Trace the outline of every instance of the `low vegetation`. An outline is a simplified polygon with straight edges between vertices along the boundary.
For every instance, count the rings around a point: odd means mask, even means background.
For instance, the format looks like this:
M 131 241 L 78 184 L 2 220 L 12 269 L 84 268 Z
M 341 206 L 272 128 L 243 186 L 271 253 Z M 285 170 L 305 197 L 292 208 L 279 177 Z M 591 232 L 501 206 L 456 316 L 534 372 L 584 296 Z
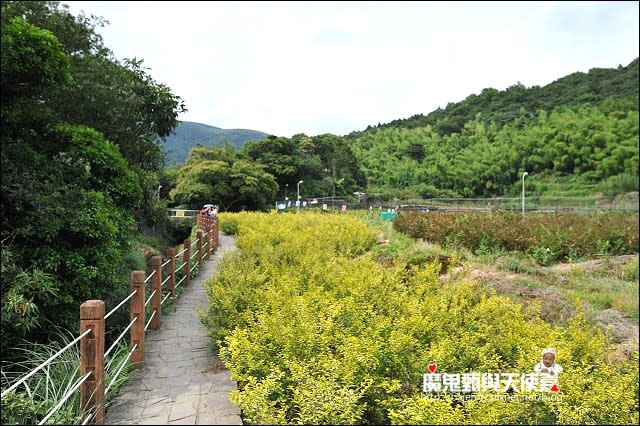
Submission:
M 557 261 L 632 253 L 638 253 L 638 216 L 626 214 L 599 214 L 595 215 L 561 214 L 528 214 L 524 216 L 518 213 L 464 213 L 466 214 L 433 212 L 425 213 L 413 212 L 400 214 L 394 222 L 394 228 L 412 237 L 447 246 L 465 247 L 479 254 L 494 250 L 516 251 L 530 254 L 540 265 L 547 265 Z
M 241 408 L 246 423 L 638 423 L 638 351 L 622 359 L 609 359 L 616 346 L 599 329 L 589 324 L 580 309 L 562 326 L 542 320 L 539 304 L 521 305 L 488 291 L 469 278 L 440 281 L 442 252 L 433 246 L 428 254 L 434 262 L 412 262 L 417 253 L 403 253 L 412 241 L 400 236 L 400 242 L 381 240 L 380 230 L 353 215 L 240 213 L 230 216 L 238 223 L 237 252 L 223 261 L 218 274 L 208 282 L 209 309 L 203 320 L 217 343 L 220 356 L 240 386 L 231 397 Z M 560 379 L 562 402 L 546 400 L 504 402 L 456 399 L 456 394 L 437 394 L 427 400 L 422 392 L 422 377 L 431 363 L 437 363 L 439 372 L 530 372 L 539 359 L 542 348 L 555 345 L 564 372 Z

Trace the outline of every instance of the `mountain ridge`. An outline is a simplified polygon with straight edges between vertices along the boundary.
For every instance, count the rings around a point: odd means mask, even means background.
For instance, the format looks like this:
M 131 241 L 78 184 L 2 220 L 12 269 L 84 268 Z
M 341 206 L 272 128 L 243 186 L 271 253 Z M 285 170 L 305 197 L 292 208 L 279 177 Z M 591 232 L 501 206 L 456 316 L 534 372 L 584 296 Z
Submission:
M 199 144 L 206 147 L 219 146 L 228 143 L 239 149 L 248 141 L 256 141 L 261 140 L 267 137 L 267 133 L 255 130 L 238 128 L 234 129 L 226 129 L 202 123 L 189 121 L 181 121 L 172 134 L 166 137 L 163 143 L 167 153 L 167 156 L 165 161 L 167 165 L 185 163 L 189 150 Z
M 480 113 L 483 121 L 495 121 L 499 127 L 519 117 L 521 107 L 525 109 L 530 119 L 540 110 L 551 111 L 558 106 L 574 106 L 588 102 L 597 104 L 607 98 L 633 98 L 638 99 L 638 57 L 625 66 L 620 65 L 615 68 L 592 68 L 586 73 L 578 71 L 563 76 L 544 86 L 534 85 L 527 87 L 518 82 L 503 90 L 488 87 L 477 93 L 472 93 L 459 102 L 449 102 L 445 108 L 438 108 L 426 114 L 415 114 L 407 118 L 396 119 L 386 123 L 368 126 L 365 130 L 357 130 L 343 136 L 353 139 L 364 132 L 387 128 L 406 128 L 410 129 L 429 125 L 433 126 L 435 131 L 443 135 L 458 133 L 464 128 L 464 124 L 475 119 L 476 114 Z

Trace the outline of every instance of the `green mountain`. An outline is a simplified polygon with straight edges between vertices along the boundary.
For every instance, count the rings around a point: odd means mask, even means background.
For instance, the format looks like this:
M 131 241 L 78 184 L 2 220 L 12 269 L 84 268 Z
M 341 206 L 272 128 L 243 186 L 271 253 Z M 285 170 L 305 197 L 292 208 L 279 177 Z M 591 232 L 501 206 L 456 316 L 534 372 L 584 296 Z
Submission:
M 180 164 L 185 162 L 190 149 L 200 144 L 207 147 L 223 145 L 226 142 L 231 144 L 237 149 L 241 148 L 245 142 L 263 140 L 269 135 L 259 131 L 244 129 L 224 129 L 196 122 L 182 121 L 176 128 L 173 134 L 167 137 L 164 144 L 167 151 L 167 156 L 166 163 L 169 165 L 176 163 Z
M 521 173 L 528 171 L 527 190 L 539 195 L 587 195 L 599 193 L 611 195 L 638 190 L 638 58 L 627 66 L 614 69 L 593 69 L 586 73 L 577 72 L 559 79 L 543 87 L 534 86 L 528 89 L 519 83 L 502 91 L 489 89 L 426 115 L 418 115 L 352 133 L 346 137 L 367 179 L 369 192 L 378 192 L 399 197 L 427 197 L 442 196 L 486 197 L 519 194 Z
M 501 91 L 490 88 L 427 114 L 393 121 L 344 136 L 320 135 L 309 137 L 303 134 L 288 138 L 267 137 L 263 132 L 227 130 L 185 121 L 167 141 L 171 161 L 184 162 L 188 152 L 198 141 L 209 146 L 228 142 L 238 146 L 243 145 L 241 153 L 251 160 L 262 164 L 277 180 L 280 196 L 288 189 L 292 192 L 298 180 L 305 180 L 303 192 L 314 196 L 349 195 L 362 190 L 383 198 L 479 197 L 516 196 L 520 194 L 522 173 L 527 172 L 526 189 L 530 195 L 560 196 L 615 195 L 638 190 L 638 58 L 625 67 L 591 69 L 588 73 L 575 72 L 544 86 L 526 87 L 519 83 Z
M 587 103 L 595 104 L 607 99 L 631 99 L 638 100 L 639 74 L 638 57 L 626 67 L 610 68 L 593 68 L 588 73 L 576 72 L 561 78 L 543 87 L 535 86 L 527 88 L 519 82 L 502 91 L 487 87 L 478 95 L 472 94 L 462 101 L 448 104 L 444 109 L 439 108 L 426 115 L 418 114 L 406 119 L 398 119 L 382 125 L 368 127 L 365 131 L 383 128 L 415 128 L 430 125 L 438 134 L 445 135 L 460 132 L 466 123 L 475 119 L 478 113 L 484 122 L 495 122 L 499 127 L 522 116 L 522 108 L 527 118 L 533 118 L 539 110 L 550 111 L 559 106 L 575 106 Z M 349 137 L 355 137 L 363 132 L 352 132 Z

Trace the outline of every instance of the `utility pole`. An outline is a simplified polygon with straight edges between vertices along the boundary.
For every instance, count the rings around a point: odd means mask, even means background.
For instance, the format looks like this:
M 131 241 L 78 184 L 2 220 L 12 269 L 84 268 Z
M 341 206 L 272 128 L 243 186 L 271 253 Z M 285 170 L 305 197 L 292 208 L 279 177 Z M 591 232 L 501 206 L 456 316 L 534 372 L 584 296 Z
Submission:
M 332 160 L 332 178 L 333 194 L 333 198 L 335 198 L 336 194 L 335 195 L 335 190 L 336 172 L 336 161 L 334 157 Z
M 524 182 L 525 178 L 528 174 L 529 173 L 525 171 L 522 176 L 522 213 L 524 216 L 525 212 L 525 186 Z

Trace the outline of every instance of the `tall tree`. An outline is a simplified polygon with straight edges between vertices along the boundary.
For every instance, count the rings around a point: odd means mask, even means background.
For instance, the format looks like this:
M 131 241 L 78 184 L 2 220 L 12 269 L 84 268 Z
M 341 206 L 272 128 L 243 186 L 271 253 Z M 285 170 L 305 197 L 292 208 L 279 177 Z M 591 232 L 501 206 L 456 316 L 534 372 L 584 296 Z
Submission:
M 176 203 L 189 206 L 191 208 L 198 208 L 207 203 L 219 204 L 222 209 L 234 211 L 245 209 L 253 210 L 269 209 L 277 191 L 277 185 L 273 176 L 266 171 L 264 166 L 256 162 L 239 158 L 227 149 L 218 147 L 214 148 L 192 148 L 186 163 L 180 170 L 175 188 L 170 191 L 170 195 Z
M 132 60 L 123 65 L 114 60 L 94 30 L 95 18 L 75 17 L 56 2 L 3 2 L 1 24 L 2 54 L 1 159 L 2 174 L 1 183 L 2 241 L 12 255 L 3 265 L 3 270 L 24 271 L 32 280 L 11 279 L 2 281 L 3 313 L 8 301 L 24 299 L 34 303 L 31 312 L 69 329 L 77 327 L 77 306 L 87 299 L 109 300 L 125 295 L 127 281 L 122 269 L 124 256 L 130 251 L 130 236 L 136 216 L 140 225 L 167 216 L 156 196 L 157 180 L 156 174 L 162 163 L 162 154 L 156 138 L 170 133 L 182 104 L 165 85 L 156 83 L 141 66 L 141 61 Z M 44 339 L 48 331 L 35 316 L 23 317 L 25 327 L 41 326 L 33 334 Z
M 304 180 L 304 193 L 308 196 L 328 196 L 334 193 L 338 195 L 350 195 L 355 191 L 363 189 L 366 185 L 366 178 L 359 165 L 348 143 L 341 137 L 330 134 L 326 134 L 310 137 L 304 134 L 297 134 L 290 138 L 271 136 L 262 141 L 254 142 L 248 142 L 240 149 L 240 154 L 264 165 L 267 171 L 275 177 L 279 187 L 279 192 L 282 197 L 285 186 L 295 188 L 299 180 Z
M 136 212 L 137 222 L 142 226 L 151 225 L 165 217 L 163 213 L 165 206 L 157 200 L 156 193 L 160 178 L 158 174 L 164 163 L 164 153 L 162 141 L 178 125 L 177 116 L 187 110 L 180 97 L 173 94 L 169 87 L 154 80 L 143 65 L 143 60 L 134 58 L 119 61 L 105 45 L 95 29 L 109 23 L 101 17 L 70 14 L 67 6 L 55 1 L 38 2 L 15 1 L 2 3 L 2 23 L 7 22 L 13 17 L 19 17 L 34 25 L 51 31 L 60 42 L 60 48 L 67 56 L 73 78 L 66 84 L 51 85 L 48 91 L 40 92 L 41 102 L 47 102 L 56 121 L 88 126 L 99 131 L 109 140 L 114 142 L 137 175 L 143 194 Z

